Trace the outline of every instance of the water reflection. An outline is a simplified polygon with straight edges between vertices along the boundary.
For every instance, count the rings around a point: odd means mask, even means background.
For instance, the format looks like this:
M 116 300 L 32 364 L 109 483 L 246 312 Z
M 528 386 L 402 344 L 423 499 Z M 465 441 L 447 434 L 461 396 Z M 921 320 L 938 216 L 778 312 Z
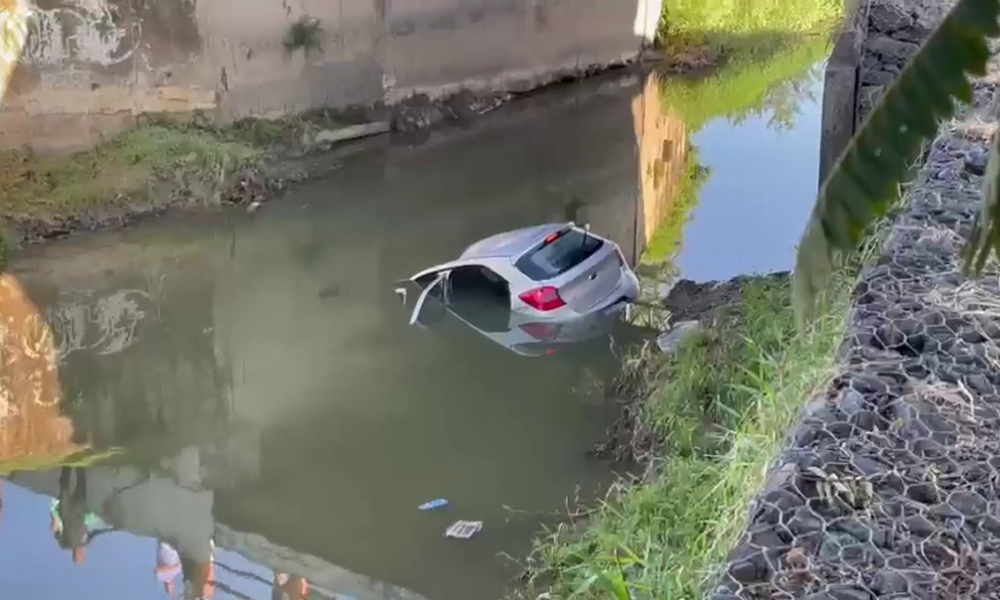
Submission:
M 0 464 L 8 464 L 56 461 L 81 451 L 85 448 L 74 440 L 74 430 L 71 420 L 62 414 L 62 391 L 57 370 L 57 353 L 53 341 L 52 330 L 35 304 L 28 296 L 17 279 L 9 274 L 0 274 L 0 321 L 2 328 L 0 339 Z
M 700 238 L 697 227 L 729 214 L 733 228 L 760 222 L 711 187 L 756 153 L 775 151 L 773 129 L 754 130 L 760 146 L 741 148 L 738 156 L 718 152 L 740 126 L 722 122 L 746 111 L 705 116 L 698 92 L 723 90 L 725 81 L 682 82 L 655 77 L 590 83 L 510 107 L 467 130 L 439 133 L 421 147 L 381 146 L 346 159 L 333 177 L 303 186 L 258 214 L 179 223 L 166 221 L 49 246 L 22 258 L 1 282 L 3 423 L 0 431 L 4 505 L 0 539 L 0 585 L 25 595 L 57 596 L 71 589 L 84 600 L 112 597 L 157 598 L 172 590 L 183 597 L 460 599 L 501 597 L 517 569 L 497 557 L 527 553 L 532 534 L 574 495 L 590 499 L 611 479 L 611 469 L 587 456 L 615 412 L 600 387 L 617 369 L 614 341 L 646 335 L 639 327 L 540 358 L 521 358 L 460 325 L 427 331 L 409 327 L 392 283 L 454 256 L 472 241 L 496 232 L 571 216 L 624 247 L 629 259 L 657 275 L 702 259 L 721 272 L 748 255 L 762 264 L 790 263 L 793 248 L 749 244 L 720 253 L 718 240 Z M 457 519 L 483 520 L 485 529 L 470 541 L 448 540 L 442 532 Z M 809 208 L 809 195 L 775 186 L 766 192 Z M 800 222 L 777 220 L 768 224 L 768 236 L 800 231 Z M 423 513 L 416 506 L 443 495 L 452 503 L 445 510 Z M 754 194 L 760 174 L 737 170 L 744 192 Z M 737 107 L 765 105 L 775 81 L 768 80 L 761 94 Z M 123 452 L 99 461 L 89 454 L 120 447 Z M 793 143 L 815 145 L 817 132 L 805 132 Z M 41 569 L 51 574 L 42 583 L 29 575 Z M 807 97 L 801 114 L 814 110 Z
M 715 118 L 692 136 L 692 142 L 699 150 L 699 159 L 711 167 L 711 175 L 700 185 L 699 200 L 690 213 L 690 222 L 684 229 L 685 246 L 675 260 L 678 271 L 695 280 L 727 279 L 744 273 L 767 272 L 792 268 L 792 251 L 807 220 L 815 194 L 822 112 L 818 99 L 822 90 L 821 65 L 815 65 L 793 83 L 784 83 L 765 95 L 761 104 L 739 115 L 738 119 Z

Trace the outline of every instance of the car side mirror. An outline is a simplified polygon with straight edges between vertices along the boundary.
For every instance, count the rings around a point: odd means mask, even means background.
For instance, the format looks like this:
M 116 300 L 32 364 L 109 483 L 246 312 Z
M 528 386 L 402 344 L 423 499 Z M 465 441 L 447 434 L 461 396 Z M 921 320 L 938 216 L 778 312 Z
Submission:
M 405 306 L 407 302 L 407 289 L 404 287 L 397 287 L 394 291 L 396 295 L 400 298 L 401 304 Z

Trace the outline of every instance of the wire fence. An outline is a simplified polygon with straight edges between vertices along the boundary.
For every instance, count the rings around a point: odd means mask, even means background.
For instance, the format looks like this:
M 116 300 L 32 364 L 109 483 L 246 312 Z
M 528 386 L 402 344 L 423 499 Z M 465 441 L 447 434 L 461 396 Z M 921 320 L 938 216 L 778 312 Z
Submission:
M 1000 64 L 992 64 L 988 75 L 975 84 L 976 104 L 942 127 L 875 264 L 861 275 L 837 374 L 828 388 L 812 399 L 751 512 L 748 525 L 711 596 L 712 600 L 801 598 L 847 600 L 877 598 L 953 599 L 960 598 L 1000 598 L 1000 281 L 998 265 L 989 265 L 983 278 L 969 280 L 960 275 L 960 253 L 965 233 L 979 207 L 980 191 L 995 122 L 994 99 Z

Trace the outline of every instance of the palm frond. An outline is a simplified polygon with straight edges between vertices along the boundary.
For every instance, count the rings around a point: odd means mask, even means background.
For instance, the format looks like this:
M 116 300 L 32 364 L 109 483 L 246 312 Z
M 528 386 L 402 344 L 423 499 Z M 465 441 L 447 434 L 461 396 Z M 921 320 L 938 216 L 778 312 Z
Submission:
M 835 268 L 835 259 L 856 249 L 867 227 L 888 210 L 896 188 L 917 156 L 924 141 L 933 138 L 941 120 L 954 115 L 955 101 L 970 102 L 973 96 L 971 83 L 966 74 L 984 75 L 990 54 L 987 40 L 1000 34 L 1000 0 L 960 0 L 912 58 L 856 133 L 822 185 L 811 217 L 798 249 L 793 285 L 795 308 L 801 322 L 810 317 Z

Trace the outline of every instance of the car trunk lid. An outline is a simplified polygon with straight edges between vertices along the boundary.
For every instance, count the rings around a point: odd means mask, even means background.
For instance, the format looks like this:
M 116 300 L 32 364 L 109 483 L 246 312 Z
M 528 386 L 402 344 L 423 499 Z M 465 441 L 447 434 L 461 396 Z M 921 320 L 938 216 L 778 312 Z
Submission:
M 559 293 L 568 306 L 577 312 L 586 312 L 607 298 L 619 285 L 622 267 L 615 247 L 607 243 L 586 261 L 571 271 L 572 277 L 559 286 Z

